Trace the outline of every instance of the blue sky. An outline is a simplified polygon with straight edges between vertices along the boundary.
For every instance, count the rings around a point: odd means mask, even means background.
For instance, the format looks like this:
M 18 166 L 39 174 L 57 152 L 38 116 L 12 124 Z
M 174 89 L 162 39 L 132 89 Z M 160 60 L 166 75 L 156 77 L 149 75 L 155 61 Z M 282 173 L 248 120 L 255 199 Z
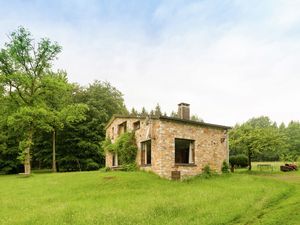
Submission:
M 154 108 L 159 102 L 163 110 L 169 113 L 177 108 L 177 102 L 190 102 L 192 113 L 197 114 L 208 122 L 233 125 L 237 122 L 242 122 L 254 116 L 267 115 L 279 123 L 300 119 L 300 107 L 297 101 L 299 96 L 300 70 L 300 0 L 200 0 L 188 1 L 170 0 L 162 1 L 154 0 L 116 1 L 76 0 L 46 1 L 20 0 L 0 1 L 0 47 L 8 40 L 6 35 L 21 25 L 29 29 L 36 38 L 47 37 L 63 46 L 63 50 L 54 66 L 67 71 L 70 81 L 86 85 L 96 79 L 109 81 L 123 93 L 127 107 L 140 109 L 143 105 L 148 109 Z

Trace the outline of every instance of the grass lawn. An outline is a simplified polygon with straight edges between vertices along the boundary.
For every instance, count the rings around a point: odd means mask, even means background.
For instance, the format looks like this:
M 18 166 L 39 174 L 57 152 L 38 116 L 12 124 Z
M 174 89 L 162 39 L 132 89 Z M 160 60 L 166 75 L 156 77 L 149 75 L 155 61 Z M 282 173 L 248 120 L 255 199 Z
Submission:
M 48 174 L 36 174 L 27 178 L 22 178 L 16 175 L 0 176 L 0 224 L 125 224 L 300 224 L 300 172 L 282 173 L 277 172 L 269 173 L 259 173 L 249 174 L 244 172 L 213 177 L 209 179 L 197 178 L 183 182 L 167 181 L 147 172 L 110 172 L 106 173 L 98 172 L 83 172 Z

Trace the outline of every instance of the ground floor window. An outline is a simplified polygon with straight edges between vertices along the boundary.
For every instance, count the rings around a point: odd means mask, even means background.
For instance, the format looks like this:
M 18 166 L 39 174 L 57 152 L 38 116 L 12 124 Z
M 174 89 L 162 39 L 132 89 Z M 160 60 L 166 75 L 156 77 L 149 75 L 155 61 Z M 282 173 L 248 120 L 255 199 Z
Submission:
M 147 140 L 149 141 L 141 142 L 141 165 L 151 165 L 151 140 Z
M 113 153 L 112 162 L 112 166 L 114 167 L 118 166 L 118 157 L 116 153 Z
M 186 139 L 175 138 L 175 163 L 178 164 L 193 164 L 194 162 L 194 146 L 195 141 Z

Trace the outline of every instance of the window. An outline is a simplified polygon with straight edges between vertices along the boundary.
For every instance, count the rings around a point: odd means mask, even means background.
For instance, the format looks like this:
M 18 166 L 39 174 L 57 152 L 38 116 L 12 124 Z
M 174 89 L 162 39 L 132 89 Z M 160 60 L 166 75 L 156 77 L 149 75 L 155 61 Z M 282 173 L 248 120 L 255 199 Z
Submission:
M 112 127 L 112 132 L 111 136 L 112 138 L 110 139 L 114 139 L 114 127 Z
M 113 167 L 117 167 L 118 165 L 118 158 L 116 153 L 113 153 L 112 161 L 112 165 Z
M 137 121 L 133 123 L 133 127 L 135 131 L 136 130 L 140 129 L 140 121 Z
M 151 165 L 151 140 L 147 140 L 149 141 L 142 142 L 141 145 L 141 165 Z
M 118 125 L 118 135 L 119 135 L 126 132 L 127 130 L 127 122 L 126 121 Z
M 194 145 L 195 141 L 193 140 L 181 139 L 175 138 L 175 164 L 193 164 L 194 162 Z

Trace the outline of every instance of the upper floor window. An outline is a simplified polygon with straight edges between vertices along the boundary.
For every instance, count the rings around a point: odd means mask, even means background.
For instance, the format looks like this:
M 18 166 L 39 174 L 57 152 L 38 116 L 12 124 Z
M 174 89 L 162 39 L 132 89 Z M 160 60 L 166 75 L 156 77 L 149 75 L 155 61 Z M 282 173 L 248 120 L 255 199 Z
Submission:
M 111 134 L 111 139 L 114 139 L 114 135 L 115 131 L 114 132 L 114 127 L 112 127 Z
M 126 132 L 127 130 L 127 121 L 124 122 L 118 125 L 118 135 L 119 135 Z
M 140 121 L 137 121 L 133 123 L 133 127 L 135 131 L 136 130 L 140 129 Z
M 195 142 L 194 140 L 183 139 L 175 138 L 175 164 L 192 164 L 196 161 L 194 161 L 195 154 L 194 150 Z

